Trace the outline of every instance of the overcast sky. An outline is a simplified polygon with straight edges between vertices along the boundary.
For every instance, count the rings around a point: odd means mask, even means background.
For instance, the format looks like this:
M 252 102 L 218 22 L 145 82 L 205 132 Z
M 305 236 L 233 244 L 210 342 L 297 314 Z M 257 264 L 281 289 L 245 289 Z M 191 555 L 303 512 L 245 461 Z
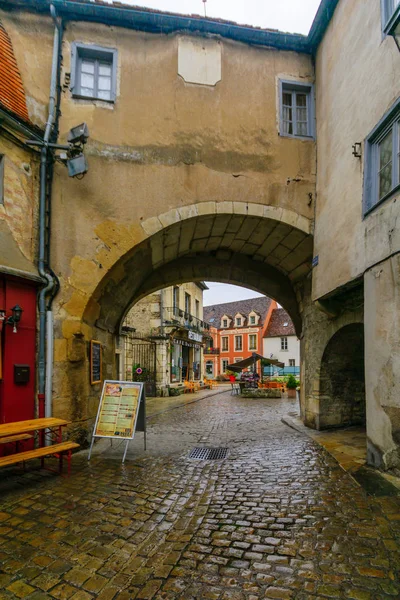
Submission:
M 204 306 L 229 302 L 259 297 L 263 295 L 243 287 L 213 282 L 206 282 L 206 284 L 210 289 L 203 292 L 203 302 Z
M 207 16 L 221 18 L 235 21 L 241 24 L 246 24 L 285 31 L 307 34 L 309 30 L 321 0 L 207 0 L 206 4 Z M 202 0 L 123 0 L 129 4 L 185 14 L 199 14 L 204 15 L 204 4 Z

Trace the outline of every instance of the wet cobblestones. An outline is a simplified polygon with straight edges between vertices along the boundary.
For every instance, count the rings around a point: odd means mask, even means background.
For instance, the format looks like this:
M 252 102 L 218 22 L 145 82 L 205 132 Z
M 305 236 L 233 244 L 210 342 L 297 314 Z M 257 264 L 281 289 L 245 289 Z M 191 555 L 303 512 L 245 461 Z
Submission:
M 100 443 L 89 466 L 83 453 L 75 457 L 71 479 L 35 472 L 19 475 L 17 470 L 0 472 L 0 598 L 98 600 L 170 600 L 174 599 L 237 600 L 332 598 L 371 600 L 400 597 L 400 498 L 369 498 L 322 448 L 306 437 L 282 424 L 279 419 L 292 408 L 290 401 L 247 400 L 225 393 L 149 419 L 148 453 L 141 451 L 142 439 L 135 440 L 125 467 L 121 466 L 121 448 L 109 448 L 108 443 Z M 227 446 L 230 452 L 226 460 L 213 462 L 188 460 L 189 449 L 202 446 Z

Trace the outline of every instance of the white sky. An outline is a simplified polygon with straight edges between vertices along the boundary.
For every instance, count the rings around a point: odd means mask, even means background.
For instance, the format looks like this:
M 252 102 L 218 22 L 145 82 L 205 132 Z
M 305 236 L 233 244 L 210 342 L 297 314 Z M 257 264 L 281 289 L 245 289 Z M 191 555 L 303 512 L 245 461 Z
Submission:
M 253 25 L 265 28 L 276 29 L 283 31 L 307 34 L 309 30 L 321 0 L 207 0 L 206 4 L 207 16 L 235 21 L 241 24 Z M 204 15 L 204 4 L 202 0 L 122 0 L 128 4 L 185 14 L 199 14 Z
M 263 294 L 258 293 L 243 287 L 238 286 L 212 282 L 205 282 L 209 289 L 203 292 L 203 305 L 206 306 L 223 303 L 259 297 L 263 296 Z

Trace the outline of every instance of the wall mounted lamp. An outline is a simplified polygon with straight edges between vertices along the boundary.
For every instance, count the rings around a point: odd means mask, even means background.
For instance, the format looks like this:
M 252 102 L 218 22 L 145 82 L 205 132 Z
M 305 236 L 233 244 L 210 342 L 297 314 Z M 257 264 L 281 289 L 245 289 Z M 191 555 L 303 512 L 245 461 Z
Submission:
M 399 51 L 400 51 L 400 4 L 394 11 L 392 16 L 388 22 L 384 30 L 384 33 L 393 37 L 395 41 Z
M 361 158 L 362 156 L 362 146 L 360 142 L 356 142 L 352 147 L 352 153 L 354 157 Z
M 23 309 L 17 304 L 11 309 L 12 315 L 8 317 L 6 315 L 6 311 L 0 309 L 0 322 L 13 326 L 13 333 L 17 333 L 17 323 L 19 323 L 22 315 Z

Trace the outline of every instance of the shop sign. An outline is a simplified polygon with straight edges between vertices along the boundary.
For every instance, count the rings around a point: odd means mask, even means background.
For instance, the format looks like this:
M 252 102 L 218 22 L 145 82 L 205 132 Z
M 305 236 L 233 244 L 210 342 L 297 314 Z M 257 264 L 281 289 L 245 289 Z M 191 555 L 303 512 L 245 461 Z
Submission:
M 202 335 L 192 331 L 189 331 L 188 334 L 188 338 L 190 339 L 198 342 L 201 343 L 203 339 L 203 337 Z

